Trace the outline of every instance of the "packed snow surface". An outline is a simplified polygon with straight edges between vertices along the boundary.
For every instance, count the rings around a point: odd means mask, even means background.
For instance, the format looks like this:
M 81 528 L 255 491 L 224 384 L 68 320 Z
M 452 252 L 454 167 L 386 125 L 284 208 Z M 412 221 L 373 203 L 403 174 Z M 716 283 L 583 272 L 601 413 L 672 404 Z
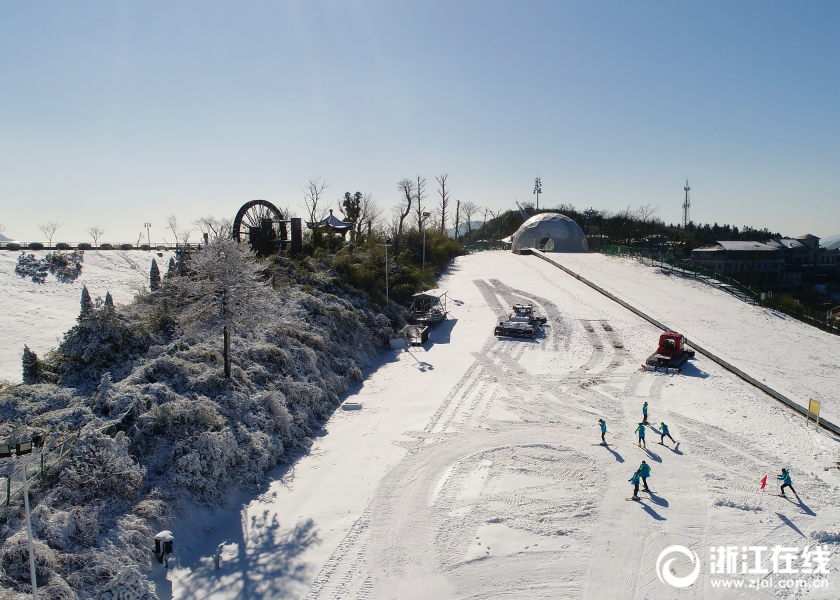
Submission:
M 159 598 L 221 599 L 538 598 L 630 599 L 713 598 L 838 598 L 837 555 L 831 557 L 831 574 L 776 575 L 804 580 L 809 589 L 718 589 L 709 568 L 710 546 L 785 546 L 799 550 L 821 544 L 836 549 L 840 519 L 838 439 L 807 427 L 803 418 L 701 356 L 689 362 L 682 375 L 638 371 L 661 333 L 655 327 L 553 266 L 535 257 L 486 252 L 458 259 L 439 285 L 449 290 L 451 318 L 435 330 L 425 347 L 389 352 L 348 400 L 361 402 L 362 410 L 336 411 L 309 452 L 291 467 L 277 470 L 262 495 L 232 497 L 230 510 L 194 510 L 173 527 L 176 549 L 169 572 L 156 564 L 153 577 Z M 811 377 L 837 377 L 837 357 L 814 364 L 811 343 L 830 343 L 805 328 L 730 299 L 721 291 L 650 273 L 632 264 L 583 255 L 575 265 L 584 275 L 611 281 L 610 269 L 622 274 L 628 291 L 649 289 L 627 299 L 667 321 L 723 351 L 734 363 L 744 356 L 786 390 L 796 389 Z M 661 582 L 655 568 L 662 549 L 677 543 L 697 553 L 703 566 L 698 581 L 680 591 Z M 530 301 L 549 321 L 536 340 L 496 338 L 492 335 L 494 320 L 513 303 Z M 739 320 L 745 322 L 733 336 L 745 347 L 773 346 L 780 336 L 787 343 L 760 356 L 737 353 L 716 329 Z M 651 467 L 651 492 L 632 502 L 628 480 L 644 459 Z M 777 497 L 776 474 L 788 466 L 801 501 Z M 651 407 L 646 450 L 636 445 L 634 435 L 646 400 Z M 659 422 L 666 422 L 678 444 L 659 445 Z M 685 577 L 692 569 L 687 559 L 672 564 L 672 574 Z M 607 420 L 609 447 L 600 446 L 599 418 Z M 768 490 L 760 493 L 760 479 L 767 474 Z M 772 575 L 752 575 L 767 583 Z
M 58 346 L 64 333 L 74 325 L 79 312 L 82 286 L 86 285 L 92 297 L 104 297 L 109 290 L 117 303 L 127 303 L 134 297 L 138 285 L 148 285 L 152 258 L 156 259 L 162 275 L 166 273 L 168 263 L 174 252 L 123 251 L 119 250 L 102 251 L 90 250 L 84 252 L 81 274 L 73 282 L 63 282 L 49 274 L 42 283 L 33 282 L 31 277 L 22 277 L 14 272 L 21 252 L 0 251 L 0 308 L 2 308 L 3 338 L 0 348 L 0 379 L 19 383 L 22 378 L 21 360 L 24 344 L 41 357 L 50 349 Z M 40 260 L 52 251 L 28 251 L 24 252 Z

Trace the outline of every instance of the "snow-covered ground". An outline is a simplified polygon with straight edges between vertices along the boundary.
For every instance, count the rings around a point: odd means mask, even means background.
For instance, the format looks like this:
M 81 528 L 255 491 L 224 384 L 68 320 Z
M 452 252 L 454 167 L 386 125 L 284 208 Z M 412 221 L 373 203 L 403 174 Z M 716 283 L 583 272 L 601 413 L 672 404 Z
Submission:
M 450 291 L 451 320 L 434 331 L 426 348 L 388 353 L 349 400 L 362 402 L 361 411 L 336 411 L 308 454 L 289 469 L 278 469 L 263 495 L 232 497 L 229 510 L 192 510 L 175 526 L 176 554 L 168 573 L 155 563 L 156 592 L 160 598 L 220 599 L 319 598 L 583 598 L 587 599 L 756 598 L 838 598 L 840 556 L 832 556 L 829 590 L 747 589 L 721 589 L 709 566 L 710 547 L 730 546 L 739 573 L 743 547 L 768 547 L 762 566 L 772 571 L 773 546 L 798 549 L 792 567 L 802 569 L 804 547 L 840 542 L 840 474 L 836 467 L 840 445 L 835 437 L 806 428 L 804 419 L 701 356 L 691 362 L 682 375 L 638 371 L 659 336 L 655 327 L 539 258 L 488 251 L 458 259 L 439 286 Z M 790 392 L 818 377 L 831 380 L 812 363 L 814 337 L 797 325 L 731 300 L 722 292 L 648 273 L 632 264 L 585 256 L 574 264 L 583 275 L 610 283 L 612 269 L 625 275 L 628 300 L 711 346 L 754 373 L 763 366 L 768 382 Z M 549 321 L 537 340 L 497 339 L 491 334 L 496 316 L 520 301 L 533 301 Z M 697 553 L 703 568 L 695 584 L 677 591 L 657 578 L 657 559 L 666 547 L 679 544 Z M 652 468 L 651 493 L 635 503 L 628 480 L 644 459 Z M 729 327 L 732 320 L 745 322 L 734 335 L 748 349 L 783 344 L 759 357 L 737 353 L 717 329 Z M 722 576 L 724 580 L 760 578 L 764 585 L 799 578 L 812 587 L 828 580 L 820 574 Z M 789 466 L 802 503 L 775 496 L 777 472 Z M 633 442 L 644 401 L 651 405 L 646 451 Z M 654 431 L 665 420 L 678 444 L 659 445 Z M 610 447 L 599 446 L 598 418 L 608 421 Z M 683 577 L 691 571 L 688 561 L 676 561 L 670 570 Z M 836 378 L 837 354 L 822 360 Z M 662 289 L 671 292 L 668 308 L 657 299 Z M 762 476 L 768 475 L 768 492 L 758 492 Z M 221 552 L 219 570 L 212 557 Z
M 65 332 L 73 326 L 79 313 L 82 286 L 86 284 L 92 298 L 103 297 L 110 291 L 116 303 L 127 303 L 135 296 L 137 285 L 147 285 L 152 257 L 156 259 L 162 274 L 166 272 L 167 265 L 174 252 L 112 251 L 95 251 L 85 251 L 81 274 L 73 282 L 63 283 L 50 274 L 43 283 L 35 283 L 29 278 L 23 278 L 14 273 L 20 252 L 0 251 L 0 308 L 3 338 L 0 348 L 0 379 L 20 383 L 22 375 L 21 359 L 25 343 L 42 358 L 48 350 L 57 346 Z M 39 259 L 47 255 L 50 251 L 25 251 Z
M 840 336 L 830 334 L 781 313 L 749 305 L 702 282 L 663 274 L 661 269 L 646 266 L 635 260 L 614 258 L 598 254 L 552 254 L 551 258 L 688 337 L 713 353 L 805 407 L 811 398 L 821 401 L 821 414 L 836 424 L 840 423 Z

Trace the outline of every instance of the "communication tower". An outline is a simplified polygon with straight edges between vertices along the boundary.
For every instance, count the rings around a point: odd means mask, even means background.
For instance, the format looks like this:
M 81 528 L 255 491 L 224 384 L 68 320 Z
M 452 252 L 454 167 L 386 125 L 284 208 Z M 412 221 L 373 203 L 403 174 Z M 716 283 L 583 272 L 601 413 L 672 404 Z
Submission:
M 683 229 L 687 228 L 687 225 L 690 220 L 690 197 L 689 192 L 691 188 L 690 188 L 688 184 L 688 180 L 687 180 L 684 188 L 685 194 L 685 200 L 682 206 L 683 212 Z

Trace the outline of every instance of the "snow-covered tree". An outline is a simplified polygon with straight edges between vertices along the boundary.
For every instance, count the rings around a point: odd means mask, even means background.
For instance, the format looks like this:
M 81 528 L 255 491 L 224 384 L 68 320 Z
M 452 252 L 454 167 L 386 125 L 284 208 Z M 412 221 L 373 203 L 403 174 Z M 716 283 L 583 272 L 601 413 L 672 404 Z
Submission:
M 108 312 L 114 312 L 114 305 L 113 298 L 108 290 L 106 292 L 106 296 L 104 302 L 104 309 Z
M 168 265 L 168 269 L 166 274 L 166 278 L 170 278 L 177 275 L 177 269 L 175 260 L 171 257 Z
M 93 303 L 90 295 L 85 285 L 84 284 L 82 289 L 80 306 L 81 306 L 79 318 L 80 319 L 84 318 L 90 315 L 93 310 Z
M 254 260 L 254 255 L 246 246 L 229 239 L 216 238 L 201 251 L 190 254 L 189 275 L 172 279 L 180 301 L 186 307 L 182 314 L 183 324 L 203 324 L 213 327 L 223 327 L 224 349 L 225 376 L 230 378 L 230 331 L 232 327 L 251 323 L 268 297 L 266 284 L 262 279 L 262 267 Z
M 161 279 L 159 268 L 157 264 L 155 259 L 153 258 L 150 270 L 150 289 L 154 291 L 158 290 L 160 285 Z
M 24 348 L 22 360 L 23 382 L 27 384 L 32 384 L 37 383 L 39 376 L 38 356 L 25 345 Z

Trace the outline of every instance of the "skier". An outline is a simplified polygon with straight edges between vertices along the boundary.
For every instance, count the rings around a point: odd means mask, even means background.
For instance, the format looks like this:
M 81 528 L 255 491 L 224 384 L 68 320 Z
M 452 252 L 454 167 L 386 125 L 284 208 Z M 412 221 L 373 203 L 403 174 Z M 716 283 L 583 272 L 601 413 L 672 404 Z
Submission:
M 780 496 L 785 496 L 784 488 L 788 486 L 798 499 L 798 495 L 793 487 L 789 472 L 787 469 L 783 468 L 781 475 L 778 476 L 778 478 L 782 483 L 780 491 Z
M 638 444 L 641 448 L 643 445 L 646 449 L 645 434 L 645 428 L 643 423 L 639 423 L 639 425 L 635 431 L 635 433 L 638 433 L 638 440 L 639 438 Z
M 650 492 L 647 482 L 647 478 L 650 477 L 651 471 L 651 467 L 645 462 L 647 461 L 642 461 L 638 471 L 642 479 L 644 491 Z
M 605 435 L 607 431 L 607 427 L 606 423 L 603 419 L 599 419 L 599 421 L 601 432 L 602 444 L 606 445 L 605 439 Z
M 643 424 L 648 424 L 648 404 L 646 401 L 643 406 Z
M 629 481 L 634 486 L 634 490 L 633 494 L 632 499 L 639 499 L 638 495 L 639 487 L 639 483 L 641 475 L 641 468 L 634 473 L 634 474 Z
M 664 437 L 669 437 L 672 442 L 676 443 L 672 436 L 670 435 L 668 426 L 663 422 L 661 422 L 660 427 L 661 440 L 660 444 L 664 444 Z

